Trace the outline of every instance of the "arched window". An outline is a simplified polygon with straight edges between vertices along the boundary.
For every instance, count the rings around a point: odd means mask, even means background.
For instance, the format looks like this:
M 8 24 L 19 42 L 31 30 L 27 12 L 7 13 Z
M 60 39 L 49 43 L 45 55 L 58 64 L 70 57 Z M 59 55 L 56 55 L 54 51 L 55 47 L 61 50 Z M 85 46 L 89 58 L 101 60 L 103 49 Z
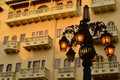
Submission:
M 6 70 L 6 72 L 8 72 L 12 71 L 12 64 L 8 64 Z
M 28 9 L 25 9 L 24 12 L 28 11 Z
M 69 4 L 74 3 L 70 0 L 66 3 Z
M 17 10 L 19 11 L 16 11 L 16 13 L 21 13 L 21 10 Z
M 62 2 L 58 2 L 57 4 L 57 8 L 58 10 L 63 9 L 63 3 Z
M 17 17 L 19 17 L 21 12 L 21 10 L 19 10 L 15 13 L 17 13 L 16 16 Z
M 109 21 L 107 25 L 110 26 L 114 26 L 115 25 L 113 21 Z
M 49 7 L 47 5 L 43 5 L 39 7 L 37 8 L 39 9 Z
M 23 15 L 24 16 L 26 16 L 28 11 L 28 9 L 25 9 Z
M 16 41 L 17 40 L 17 36 L 15 34 L 12 38 L 12 40 Z
M 72 3 L 74 3 L 70 0 L 67 2 L 67 8 L 71 8 L 72 7 Z
M 63 5 L 63 3 L 62 2 L 58 2 L 57 5 Z
M 107 28 L 109 32 L 115 31 L 115 25 L 113 21 L 109 21 L 107 25 Z
M 43 5 L 39 7 L 38 8 L 37 13 L 47 12 L 48 10 L 48 6 L 47 5 Z

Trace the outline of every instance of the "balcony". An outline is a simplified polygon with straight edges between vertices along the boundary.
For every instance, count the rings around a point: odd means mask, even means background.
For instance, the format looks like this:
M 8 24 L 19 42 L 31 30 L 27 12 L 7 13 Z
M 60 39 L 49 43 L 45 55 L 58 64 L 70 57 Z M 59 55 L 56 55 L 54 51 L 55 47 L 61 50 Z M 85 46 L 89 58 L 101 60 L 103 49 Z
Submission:
M 110 61 L 112 62 L 94 62 L 92 68 L 91 72 L 92 76 L 94 79 L 95 80 L 118 80 L 120 73 L 120 66 L 119 62 L 115 61 Z
M 108 25 L 107 30 L 112 36 L 112 43 L 116 43 L 119 42 L 118 34 L 118 30 L 116 26 L 109 26 Z M 98 31 L 97 35 L 96 35 L 93 37 L 95 45 L 96 44 L 102 44 L 100 38 L 101 35 L 98 35 L 103 33 L 101 32 L 100 34 Z
M 99 13 L 104 12 L 115 11 L 116 9 L 116 0 L 91 0 L 91 8 L 94 13 Z
M 75 68 L 71 67 L 69 68 L 59 68 L 58 73 L 58 78 L 57 76 L 58 80 L 75 80 Z
M 7 54 L 12 53 L 18 53 L 20 50 L 20 42 L 11 40 L 11 41 L 6 42 L 4 46 L 5 46 L 4 50 Z
M 0 74 L 0 80 L 15 80 L 15 72 L 3 72 L 1 73 Z
M 25 79 L 29 80 L 33 80 L 31 79 L 36 80 L 48 80 L 48 75 L 49 77 L 48 73 L 49 75 L 49 70 L 47 68 L 43 67 L 39 68 L 35 68 L 23 69 L 20 70 L 19 79 L 20 80 L 27 80 Z
M 50 49 L 52 47 L 53 43 L 53 41 L 51 37 L 47 35 L 46 36 L 42 36 L 36 37 L 27 38 L 25 39 L 25 43 L 24 48 L 28 51 L 34 50 L 33 51 L 37 50 L 46 49 Z
M 57 19 L 61 19 L 68 18 L 76 16 L 79 16 L 80 14 L 80 10 L 79 6 L 78 8 L 76 4 L 72 3 L 70 4 L 57 6 L 50 8 L 49 7 L 43 8 L 37 9 L 39 10 L 28 11 L 20 13 L 12 14 L 8 14 L 8 17 L 6 22 L 10 27 L 23 25 L 27 24 L 34 23 L 41 21 L 41 22 L 46 20 Z

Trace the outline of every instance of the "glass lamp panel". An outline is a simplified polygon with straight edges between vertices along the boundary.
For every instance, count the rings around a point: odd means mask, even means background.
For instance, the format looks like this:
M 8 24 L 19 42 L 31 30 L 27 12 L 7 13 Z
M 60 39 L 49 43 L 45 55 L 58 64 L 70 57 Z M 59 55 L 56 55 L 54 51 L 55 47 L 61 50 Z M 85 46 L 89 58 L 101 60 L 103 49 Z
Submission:
M 77 43 L 80 44 L 83 42 L 84 38 L 84 34 L 78 34 L 76 35 Z
M 111 56 L 114 55 L 114 47 L 106 47 L 105 50 L 107 56 Z
M 96 61 L 97 59 L 97 55 L 95 55 L 93 59 L 93 61 Z
M 111 42 L 111 37 L 106 35 L 102 36 L 101 40 L 103 45 L 108 44 Z
M 63 41 L 62 40 L 60 45 L 61 51 L 66 51 L 67 47 L 67 42 Z
M 66 51 L 67 47 L 69 42 L 65 36 L 62 36 L 61 40 L 59 40 L 60 50 L 62 51 Z

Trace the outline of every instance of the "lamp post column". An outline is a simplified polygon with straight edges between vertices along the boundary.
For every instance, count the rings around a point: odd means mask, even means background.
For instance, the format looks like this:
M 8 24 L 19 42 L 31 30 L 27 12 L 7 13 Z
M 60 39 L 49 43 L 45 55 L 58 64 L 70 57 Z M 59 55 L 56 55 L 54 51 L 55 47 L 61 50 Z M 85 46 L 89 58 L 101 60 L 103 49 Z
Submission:
M 84 68 L 83 71 L 83 80 L 91 80 L 91 71 L 90 67 L 92 66 L 92 62 L 89 58 L 89 60 L 83 60 L 82 64 Z
M 81 48 L 83 48 L 84 53 L 81 57 L 83 61 L 82 64 L 83 68 L 84 66 L 83 73 L 83 80 L 91 80 L 91 71 L 90 67 L 92 66 L 92 60 L 96 53 L 95 49 L 94 49 L 92 36 L 91 36 L 87 22 L 89 22 L 90 21 L 89 8 L 86 4 L 84 8 L 84 13 L 82 23 L 81 21 L 80 25 L 83 29 L 85 35 L 84 40 L 82 44 L 80 44 Z
M 92 61 L 94 57 L 96 54 L 95 48 L 94 48 L 93 44 L 93 40 L 91 34 L 90 34 L 87 22 L 83 20 L 83 22 L 81 22 L 80 26 L 83 28 L 84 32 L 85 35 L 84 40 L 82 43 L 81 45 L 80 43 L 81 49 L 79 54 L 83 54 L 80 56 L 83 61 L 82 64 L 83 68 L 84 66 L 83 73 L 83 80 L 91 80 L 91 71 L 90 67 L 92 66 Z

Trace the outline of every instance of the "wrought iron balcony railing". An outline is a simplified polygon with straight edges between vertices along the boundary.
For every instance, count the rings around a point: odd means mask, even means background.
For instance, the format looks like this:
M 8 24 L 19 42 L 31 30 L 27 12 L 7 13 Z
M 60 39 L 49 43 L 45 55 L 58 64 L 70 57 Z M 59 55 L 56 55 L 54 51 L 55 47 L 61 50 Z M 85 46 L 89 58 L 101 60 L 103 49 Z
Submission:
M 115 11 L 116 9 L 116 0 L 91 0 L 91 8 L 94 13 L 98 13 L 111 11 Z
M 53 41 L 51 37 L 47 35 L 45 36 L 33 37 L 27 38 L 25 39 L 25 43 L 24 48 L 29 51 L 34 50 L 47 49 L 51 48 L 53 44 Z
M 56 77 L 60 80 L 63 80 L 66 79 L 64 80 L 69 79 L 73 79 L 74 80 L 75 78 L 75 68 L 74 67 L 70 67 L 68 68 L 59 68 L 58 73 L 58 77 Z
M 18 53 L 20 50 L 20 42 L 12 40 L 7 42 L 3 45 L 5 46 L 4 50 L 7 54 L 12 53 Z
M 48 80 L 49 72 L 49 70 L 47 68 L 43 67 L 39 68 L 34 68 L 22 69 L 20 70 L 19 79 L 22 80 L 27 79 L 27 80 L 31 79 L 35 79 Z

